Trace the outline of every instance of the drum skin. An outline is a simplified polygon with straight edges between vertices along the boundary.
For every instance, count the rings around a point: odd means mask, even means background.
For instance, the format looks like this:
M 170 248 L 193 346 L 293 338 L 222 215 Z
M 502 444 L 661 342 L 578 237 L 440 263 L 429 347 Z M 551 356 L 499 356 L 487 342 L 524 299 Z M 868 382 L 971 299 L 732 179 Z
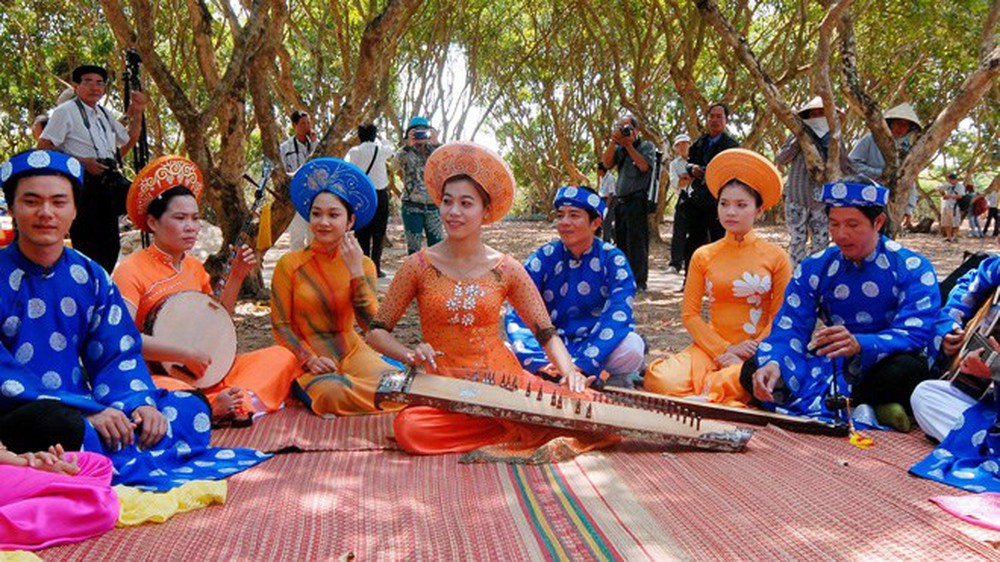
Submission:
M 237 347 L 236 331 L 230 313 L 214 298 L 198 291 L 183 291 L 174 294 L 157 304 L 148 315 L 143 329 L 145 333 L 177 346 L 204 351 L 211 357 L 211 363 L 203 376 L 195 380 L 187 374 L 187 370 L 182 364 L 165 362 L 151 362 L 152 371 L 175 377 L 199 389 L 208 388 L 220 382 L 230 370 L 235 360 Z

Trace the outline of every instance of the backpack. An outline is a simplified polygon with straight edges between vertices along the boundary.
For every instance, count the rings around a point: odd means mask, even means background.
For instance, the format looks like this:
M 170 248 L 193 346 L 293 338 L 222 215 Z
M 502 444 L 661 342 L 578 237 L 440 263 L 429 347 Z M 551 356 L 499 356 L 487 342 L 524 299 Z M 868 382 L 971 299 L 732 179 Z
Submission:
M 972 194 L 966 194 L 957 200 L 957 206 L 962 213 L 964 213 L 968 211 L 972 201 Z
M 988 211 L 988 204 L 985 198 L 980 195 L 976 195 L 976 197 L 972 200 L 971 205 L 972 215 L 977 216 L 982 215 Z

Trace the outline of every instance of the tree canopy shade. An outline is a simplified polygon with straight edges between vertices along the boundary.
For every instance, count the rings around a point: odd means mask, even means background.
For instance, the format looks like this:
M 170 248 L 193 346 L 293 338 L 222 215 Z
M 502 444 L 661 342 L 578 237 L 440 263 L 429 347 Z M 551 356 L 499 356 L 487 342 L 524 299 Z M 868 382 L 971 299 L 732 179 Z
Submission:
M 288 116 L 294 108 L 311 111 L 322 135 L 318 154 L 343 155 L 359 122 L 378 119 L 393 141 L 412 114 L 429 114 L 446 139 L 481 139 L 490 132 L 512 165 L 520 186 L 519 211 L 545 211 L 558 185 L 595 182 L 595 167 L 616 117 L 630 111 L 644 123 L 645 135 L 669 153 L 669 139 L 681 132 L 698 135 L 709 102 L 724 101 L 734 110 L 729 127 L 749 147 L 771 155 L 789 134 L 802 134 L 803 124 L 792 110 L 816 94 L 850 111 L 843 125 L 828 112 L 833 131 L 849 146 L 870 129 L 888 158 L 887 183 L 904 185 L 941 160 L 952 170 L 990 183 L 1000 170 L 1000 97 L 997 34 L 1000 0 L 853 2 L 849 0 L 557 0 L 371 0 L 367 1 L 261 0 L 82 0 L 71 3 L 42 0 L 9 0 L 0 15 L 0 127 L 0 146 L 7 155 L 32 143 L 26 129 L 35 115 L 53 106 L 73 67 L 84 62 L 102 62 L 119 76 L 126 48 L 137 48 L 144 60 L 145 86 L 152 100 L 147 113 L 152 153 L 185 152 L 205 170 L 209 185 L 207 207 L 230 237 L 247 211 L 241 177 L 263 156 L 277 160 L 278 143 L 288 135 Z M 926 127 L 908 155 L 899 158 L 881 113 L 904 100 L 914 105 Z M 291 217 L 285 174 L 274 172 L 275 236 Z M 835 156 L 806 153 L 814 176 L 826 179 L 841 175 Z M 108 104 L 120 110 L 121 80 L 112 82 Z

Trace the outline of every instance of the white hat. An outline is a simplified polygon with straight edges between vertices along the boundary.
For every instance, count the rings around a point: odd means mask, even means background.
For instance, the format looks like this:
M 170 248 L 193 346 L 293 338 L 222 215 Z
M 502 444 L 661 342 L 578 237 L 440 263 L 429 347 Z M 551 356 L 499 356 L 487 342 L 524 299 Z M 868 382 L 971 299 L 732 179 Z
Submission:
M 811 99 L 804 105 L 796 110 L 795 113 L 801 116 L 802 113 L 815 109 L 820 109 L 824 108 L 824 104 L 822 99 L 820 96 L 816 96 Z M 844 113 L 844 109 L 838 107 L 836 109 L 837 113 L 842 114 Z
M 914 124 L 919 128 L 923 127 L 915 111 L 911 105 L 907 103 L 902 103 L 886 111 L 883 118 L 887 121 L 891 119 L 898 119 L 908 121 Z
M 691 142 L 690 135 L 682 133 L 682 134 L 677 135 L 674 139 L 672 146 L 675 146 L 682 142 Z
M 820 96 L 816 96 L 811 99 L 804 105 L 796 110 L 797 115 L 798 114 L 815 109 L 822 109 L 824 106 L 822 98 Z

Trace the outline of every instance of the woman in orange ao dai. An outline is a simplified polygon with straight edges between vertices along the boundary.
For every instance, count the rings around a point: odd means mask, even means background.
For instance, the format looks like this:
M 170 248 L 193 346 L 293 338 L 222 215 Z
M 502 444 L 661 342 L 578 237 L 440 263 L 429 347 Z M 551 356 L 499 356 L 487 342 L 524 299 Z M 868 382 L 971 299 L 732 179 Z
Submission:
M 138 173 L 131 187 L 127 201 L 129 217 L 138 228 L 152 235 L 152 245 L 121 260 L 111 277 L 119 287 L 130 313 L 141 331 L 150 312 L 163 300 L 181 291 L 196 291 L 213 295 L 210 277 L 201 263 L 188 253 L 195 245 L 200 227 L 199 202 L 204 186 L 201 172 L 193 161 L 177 156 L 164 156 L 151 162 Z M 293 354 L 280 346 L 270 347 L 239 355 L 222 381 L 202 391 L 211 403 L 213 421 L 219 423 L 246 422 L 250 414 L 276 411 L 282 406 L 291 389 L 291 383 L 301 371 Z M 142 354 L 147 361 L 165 361 L 183 364 L 195 375 L 203 374 L 212 361 L 204 351 L 180 346 L 150 335 L 143 335 Z M 239 250 L 219 300 L 224 308 L 232 313 L 243 280 L 257 263 L 252 250 L 245 246 Z M 169 376 L 153 375 L 153 382 L 160 388 L 171 390 L 194 390 L 187 382 Z
M 474 143 L 452 142 L 436 150 L 426 163 L 425 178 L 428 192 L 439 206 L 448 238 L 409 257 L 397 273 L 367 336 L 371 347 L 395 359 L 447 376 L 449 368 L 487 370 L 515 376 L 523 387 L 529 383 L 540 384 L 542 380 L 522 370 L 516 358 L 501 339 L 500 312 L 503 304 L 508 301 L 526 322 L 572 392 L 583 393 L 588 380 L 575 367 L 548 314 L 536 288 L 518 260 L 482 243 L 482 225 L 498 221 L 511 208 L 514 192 L 514 176 L 499 155 Z M 395 439 L 408 453 L 421 454 L 467 452 L 498 444 L 502 461 L 515 457 L 531 463 L 558 460 L 616 441 L 612 438 L 586 435 L 413 405 L 400 412 L 394 421 Z M 390 332 L 413 300 L 417 301 L 424 341 L 411 349 L 397 340 Z M 480 450 L 470 460 L 498 459 L 498 455 Z
M 689 347 L 674 355 L 653 361 L 647 369 L 643 385 L 647 391 L 674 396 L 698 396 L 710 402 L 742 406 L 751 398 L 740 385 L 739 376 L 742 363 L 756 352 L 757 345 L 769 333 L 772 320 L 782 305 L 785 289 L 791 277 L 791 268 L 787 253 L 777 246 L 758 237 L 753 230 L 754 221 L 781 199 L 781 181 L 776 167 L 764 157 L 749 150 L 736 148 L 723 151 L 712 160 L 706 171 L 706 185 L 718 201 L 718 216 L 726 231 L 725 238 L 698 249 L 692 257 L 686 281 L 682 306 L 682 322 L 694 341 Z M 702 303 L 707 298 L 709 321 L 702 319 Z
M 381 412 L 374 406 L 374 397 L 381 375 L 394 368 L 367 345 L 356 330 L 356 325 L 366 330 L 378 309 L 376 265 L 365 255 L 353 233 L 373 219 L 377 203 L 375 187 L 363 171 L 352 164 L 336 158 L 314 158 L 300 167 L 293 178 L 290 191 L 297 213 L 308 221 L 313 238 L 308 248 L 288 252 L 278 261 L 272 278 L 271 301 L 271 320 L 276 341 L 294 353 L 306 371 L 297 381 L 297 393 L 317 415 L 349 415 Z

